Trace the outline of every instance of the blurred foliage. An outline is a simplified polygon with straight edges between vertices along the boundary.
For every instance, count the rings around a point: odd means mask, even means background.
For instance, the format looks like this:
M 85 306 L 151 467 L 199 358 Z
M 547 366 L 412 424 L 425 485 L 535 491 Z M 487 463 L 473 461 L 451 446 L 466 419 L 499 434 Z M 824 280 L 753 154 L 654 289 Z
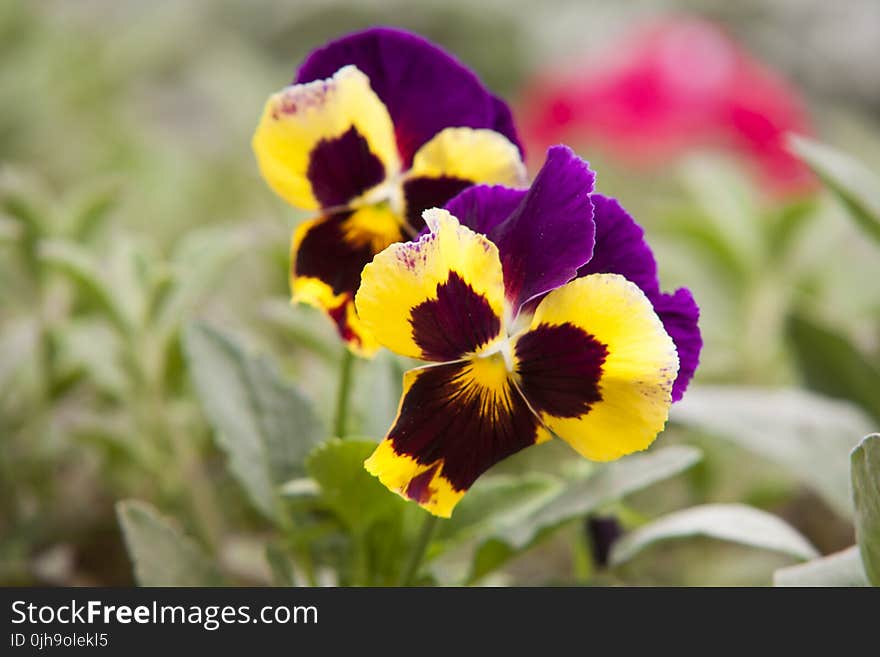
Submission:
M 387 492 L 360 464 L 395 416 L 405 362 L 389 354 L 356 363 L 348 437 L 328 439 L 341 348 L 322 315 L 287 303 L 288 239 L 299 217 L 267 192 L 253 164 L 248 140 L 266 95 L 287 82 L 305 52 L 341 31 L 387 22 L 415 29 L 447 46 L 501 93 L 514 97 L 557 16 L 533 24 L 534 14 L 513 8 L 482 10 L 461 2 L 416 7 L 410 3 L 116 3 L 92 2 L 1 3 L 0 8 L 0 573 L 1 584 L 396 584 L 417 541 L 424 512 Z M 812 584 L 877 582 L 877 440 L 849 450 L 880 423 L 880 294 L 880 247 L 873 241 L 877 185 L 864 184 L 880 139 L 834 106 L 829 139 L 864 145 L 866 164 L 814 143 L 798 147 L 830 189 L 809 198 L 767 198 L 735 161 L 702 152 L 661 175 L 618 170 L 599 153 L 584 153 L 600 173 L 600 190 L 618 196 L 641 222 L 657 254 L 665 289 L 689 285 L 701 305 L 705 347 L 698 379 L 655 448 L 612 465 L 590 465 L 556 441 L 528 450 L 498 465 L 463 499 L 452 520 L 440 523 L 416 582 L 446 584 Z M 625 533 L 607 565 L 598 560 L 583 521 L 597 514 L 615 519 Z M 828 556 L 792 566 L 813 554 L 813 546 Z

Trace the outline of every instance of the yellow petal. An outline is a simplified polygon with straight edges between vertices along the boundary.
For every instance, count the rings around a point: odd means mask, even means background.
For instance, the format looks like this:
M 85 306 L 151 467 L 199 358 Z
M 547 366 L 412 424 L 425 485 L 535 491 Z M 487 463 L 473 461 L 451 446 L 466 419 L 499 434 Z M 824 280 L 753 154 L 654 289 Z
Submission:
M 294 301 L 307 303 L 321 308 L 335 324 L 341 337 L 356 354 L 370 356 L 378 349 L 378 345 L 360 321 L 354 307 L 354 296 L 360 281 L 361 271 L 377 252 L 403 237 L 395 217 L 387 206 L 366 206 L 358 209 L 324 215 L 302 223 L 294 233 L 291 246 L 290 285 Z
M 474 482 L 488 469 L 508 456 L 546 439 L 548 434 L 512 382 L 501 353 L 419 368 L 405 373 L 402 398 L 397 416 L 386 438 L 365 463 L 365 468 L 391 490 L 417 503 L 435 515 L 448 517 L 456 504 Z
M 634 284 L 615 274 L 594 274 L 573 281 L 551 292 L 540 303 L 528 329 L 515 338 L 516 368 L 525 397 L 551 430 L 585 457 L 598 461 L 607 461 L 648 447 L 664 427 L 671 402 L 671 391 L 679 366 L 674 344 L 642 291 Z
M 384 439 L 365 463 L 366 470 L 377 478 L 390 490 L 407 499 L 412 499 L 435 516 L 450 518 L 453 509 L 466 491 L 455 491 L 449 482 L 440 473 L 440 468 L 434 464 L 424 465 L 420 464 L 414 459 L 404 454 L 397 454 L 390 439 Z M 420 477 L 426 480 L 420 484 L 420 489 L 425 492 L 415 499 L 406 493 L 414 479 L 418 481 Z
M 504 136 L 491 130 L 458 127 L 443 129 L 415 153 L 412 167 L 406 177 L 455 178 L 479 184 L 495 184 L 518 188 L 527 184 L 526 170 L 517 147 Z
M 345 66 L 330 79 L 289 86 L 269 98 L 252 141 L 253 147 L 261 173 L 273 190 L 292 205 L 305 209 L 321 208 L 319 184 L 325 189 L 333 186 L 333 161 L 321 167 L 323 173 L 330 176 L 330 180 L 315 180 L 315 171 L 309 172 L 316 146 L 353 134 L 358 144 L 365 143 L 368 151 L 357 149 L 344 162 L 356 176 L 361 169 L 361 158 L 377 158 L 384 171 L 383 179 L 397 174 L 400 166 L 393 125 L 387 109 L 372 89 L 368 78 L 354 66 Z M 361 188 L 357 194 L 367 192 Z
M 363 270 L 361 284 L 356 296 L 357 311 L 364 324 L 380 344 L 402 355 L 425 360 L 449 361 L 469 353 L 483 350 L 503 333 L 504 293 L 502 272 L 497 248 L 486 238 L 459 224 L 456 218 L 444 210 L 432 209 L 424 213 L 431 232 L 415 242 L 393 244 L 379 254 Z

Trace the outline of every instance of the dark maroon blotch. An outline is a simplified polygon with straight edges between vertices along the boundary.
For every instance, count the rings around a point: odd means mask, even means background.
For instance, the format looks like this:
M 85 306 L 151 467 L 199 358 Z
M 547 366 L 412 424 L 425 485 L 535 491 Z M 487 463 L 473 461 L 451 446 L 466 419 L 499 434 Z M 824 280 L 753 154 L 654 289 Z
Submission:
M 416 233 L 421 232 L 425 225 L 422 215 L 423 210 L 435 207 L 442 208 L 448 201 L 474 183 L 463 178 L 445 177 L 421 177 L 409 179 L 404 183 L 403 188 L 406 207 L 406 220 Z
M 351 300 L 351 296 L 346 296 L 338 307 L 329 309 L 327 313 L 333 321 L 341 338 L 346 342 L 353 342 L 361 345 L 361 339 L 353 330 L 348 321 L 348 304 Z
M 437 298 L 423 302 L 411 310 L 410 319 L 414 340 L 421 349 L 425 360 L 444 361 L 453 360 L 486 344 L 498 335 L 501 327 L 500 319 L 492 309 L 487 299 L 475 291 L 458 273 L 451 271 L 446 282 L 437 285 Z
M 362 269 L 373 259 L 375 254 L 369 240 L 361 245 L 354 244 L 345 238 L 345 223 L 351 216 L 352 212 L 341 212 L 333 215 L 310 228 L 299 245 L 293 263 L 293 273 L 297 276 L 314 277 L 328 284 L 336 295 L 346 292 L 353 296 L 359 287 Z
M 370 150 L 368 141 L 352 126 L 348 131 L 335 138 L 321 140 L 312 150 L 307 174 L 315 197 L 323 207 L 332 207 L 346 204 L 384 180 L 385 170 L 382 161 Z
M 429 468 L 412 479 L 407 486 L 405 493 L 408 498 L 422 504 L 427 502 L 432 496 L 435 491 L 429 486 L 439 466 L 440 465 L 436 464 Z
M 540 325 L 522 336 L 518 341 L 515 349 L 518 362 L 517 372 L 520 376 L 520 386 L 525 397 L 537 412 L 545 412 L 555 417 L 577 417 L 588 413 L 592 405 L 602 399 L 599 383 L 607 353 L 607 347 L 590 334 L 570 323 L 558 325 Z
M 535 443 L 538 432 L 538 421 L 516 389 L 508 387 L 509 405 L 493 391 L 478 386 L 467 375 L 468 363 L 448 363 L 423 369 L 402 400 L 400 414 L 388 435 L 396 452 L 409 456 L 422 465 L 442 463 L 441 474 L 455 490 L 467 490 L 479 476 L 494 464 L 518 451 Z M 419 493 L 421 484 L 417 484 L 415 491 Z

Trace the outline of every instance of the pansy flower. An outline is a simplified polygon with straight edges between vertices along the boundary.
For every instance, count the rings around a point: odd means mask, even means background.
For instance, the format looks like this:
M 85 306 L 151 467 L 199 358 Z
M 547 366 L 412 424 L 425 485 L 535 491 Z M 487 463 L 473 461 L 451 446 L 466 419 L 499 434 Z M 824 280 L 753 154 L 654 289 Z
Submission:
M 445 208 L 425 211 L 428 230 L 418 241 L 391 245 L 366 266 L 355 302 L 362 321 L 380 343 L 398 354 L 430 362 L 405 374 L 403 394 L 395 423 L 365 465 L 384 485 L 437 515 L 446 517 L 475 480 L 493 464 L 522 449 L 558 435 L 586 458 L 604 462 L 647 447 L 664 427 L 678 380 L 685 386 L 700 352 L 695 305 L 686 290 L 667 297 L 660 295 L 653 258 L 640 229 L 615 201 L 592 194 L 595 174 L 566 147 L 554 147 L 528 191 L 494 186 L 475 186 L 452 199 Z
M 292 205 L 318 214 L 295 230 L 292 242 L 291 286 L 294 299 L 321 307 L 334 320 L 343 339 L 358 353 L 371 354 L 378 346 L 358 320 L 353 303 L 363 267 L 389 244 L 416 237 L 423 228 L 422 210 L 446 203 L 450 198 L 474 183 L 522 185 L 526 182 L 520 147 L 507 105 L 487 91 L 475 75 L 449 55 L 420 37 L 396 29 L 375 28 L 344 37 L 309 54 L 292 84 L 269 98 L 252 142 L 261 173 L 272 189 Z

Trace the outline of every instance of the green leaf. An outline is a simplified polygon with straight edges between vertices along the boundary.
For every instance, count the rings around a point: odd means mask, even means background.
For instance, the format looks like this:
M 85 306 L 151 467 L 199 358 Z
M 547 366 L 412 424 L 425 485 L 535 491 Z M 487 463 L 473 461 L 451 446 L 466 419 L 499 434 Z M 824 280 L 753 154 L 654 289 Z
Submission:
M 698 462 L 702 456 L 698 449 L 687 446 L 670 446 L 642 454 L 636 454 L 598 468 L 585 479 L 572 481 L 561 489 L 559 493 L 504 532 L 503 536 L 513 547 L 520 549 L 533 541 L 542 530 L 554 527 L 574 518 L 585 516 L 602 505 L 616 500 L 680 473 Z
M 799 198 L 771 211 L 766 217 L 765 232 L 768 250 L 769 254 L 778 254 L 783 253 L 795 242 L 806 226 L 816 215 L 818 205 L 816 197 L 809 196 Z
M 602 506 L 675 475 L 694 465 L 702 457 L 698 449 L 686 446 L 671 446 L 627 457 L 591 470 L 588 476 L 571 480 L 538 504 L 496 519 L 490 526 L 490 531 L 480 534 L 481 546 L 474 546 L 475 559 L 469 581 L 473 582 L 500 565 L 510 557 L 532 545 L 548 532 L 575 518 L 582 517 Z
M 860 352 L 844 337 L 815 323 L 803 316 L 796 314 L 789 319 L 787 333 L 806 383 L 811 389 L 834 398 L 850 400 L 858 404 L 880 422 L 880 368 L 874 366 L 868 357 Z
M 185 349 L 193 384 L 221 449 L 227 454 L 230 467 L 257 509 L 273 520 L 280 520 L 278 487 L 291 479 L 305 475 L 305 459 L 309 453 L 326 435 L 308 400 L 292 385 L 284 380 L 273 363 L 266 358 L 247 354 L 232 337 L 203 323 L 189 325 L 185 338 Z
M 880 434 L 875 433 L 865 437 L 851 454 L 853 492 L 856 515 L 855 521 L 857 541 L 866 573 L 870 582 L 875 586 L 880 586 Z
M 714 157 L 694 156 L 687 159 L 680 168 L 680 178 L 688 194 L 701 212 L 704 224 L 708 226 L 707 237 L 714 233 L 721 237 L 721 242 L 745 272 L 755 271 L 762 254 L 762 226 L 756 195 L 751 184 L 736 167 Z
M 316 308 L 302 304 L 292 304 L 289 298 L 273 298 L 262 303 L 260 309 L 261 317 L 279 329 L 286 339 L 300 347 L 308 350 L 320 357 L 327 363 L 335 366 L 339 359 L 339 342 L 337 334 L 327 331 L 326 317 Z
M 32 369 L 35 358 L 36 338 L 40 330 L 37 319 L 27 315 L 11 315 L 9 319 L 0 324 L 0 400 L 6 395 L 15 391 L 19 388 L 12 384 L 15 376 L 19 371 Z
M 4 216 L 0 213 L 0 245 L 7 243 L 11 243 L 21 239 L 23 233 L 22 226 L 15 220 Z
M 158 258 L 150 251 L 148 243 L 126 235 L 121 235 L 114 240 L 113 248 L 106 260 L 106 264 L 103 269 L 103 277 L 130 325 L 140 328 L 145 324 L 150 290 L 153 284 L 151 277 Z
M 55 351 L 55 367 L 62 373 L 82 371 L 100 391 L 116 399 L 121 399 L 125 393 L 129 382 L 121 365 L 123 361 L 123 346 L 120 338 L 107 323 L 93 316 L 71 318 L 57 332 Z
M 401 512 L 407 503 L 397 495 L 390 491 L 364 469 L 364 462 L 376 447 L 376 443 L 367 441 L 333 439 L 317 447 L 308 458 L 307 467 L 309 474 L 320 486 L 322 500 L 340 519 L 354 536 L 363 536 L 371 525 L 383 518 L 393 516 Z
M 474 583 L 502 566 L 513 557 L 517 553 L 505 541 L 498 539 L 490 539 L 479 546 L 474 556 L 471 571 L 468 577 L 468 583 Z
M 127 308 L 116 296 L 113 289 L 106 283 L 104 275 L 96 259 L 87 251 L 76 243 L 60 240 L 48 240 L 40 244 L 39 257 L 42 262 L 67 276 L 87 297 L 95 301 L 122 334 L 130 334 L 135 322 L 130 315 Z
M 880 243 L 880 179 L 857 160 L 831 147 L 800 136 L 791 136 L 789 148 L 804 161 L 839 198 L 848 209 L 853 217 L 870 236 Z
M 744 261 L 734 247 L 726 241 L 725 236 L 719 233 L 712 224 L 706 222 L 703 215 L 685 210 L 678 210 L 664 218 L 663 230 L 669 233 L 673 239 L 690 248 L 692 252 L 703 258 L 706 268 L 718 273 L 730 284 L 741 286 L 749 277 L 753 265 Z
M 20 222 L 26 234 L 33 240 L 46 236 L 50 231 L 54 212 L 50 198 L 50 193 L 43 182 L 33 177 L 18 172 L 5 170 L 0 173 L 0 212 Z
M 497 532 L 503 533 L 505 528 L 515 525 L 558 493 L 564 483 L 557 477 L 536 473 L 516 475 L 492 475 L 480 478 L 459 503 L 450 519 L 438 524 L 434 539 L 427 555 L 430 570 L 437 581 L 453 583 L 461 582 L 469 577 L 474 581 L 501 565 L 514 554 L 514 550 L 503 541 L 489 538 Z
M 869 586 L 857 545 L 843 551 L 801 564 L 777 570 L 774 574 L 774 585 L 780 587 L 862 587 Z
M 476 534 L 490 534 L 496 528 L 500 529 L 507 525 L 515 524 L 518 519 L 526 516 L 558 493 L 562 485 L 556 478 L 538 474 L 530 474 L 521 476 L 503 475 L 488 476 L 477 481 L 473 487 L 457 506 L 451 518 L 438 527 L 437 539 L 446 542 L 457 542 Z
M 272 574 L 275 586 L 290 587 L 296 586 L 294 571 L 293 566 L 287 554 L 278 546 L 274 544 L 270 544 L 266 546 L 265 555 Z
M 256 241 L 252 231 L 236 226 L 211 226 L 190 231 L 177 245 L 169 263 L 168 278 L 159 290 L 159 298 L 153 301 L 153 324 L 157 341 L 164 346 L 175 333 L 187 316 L 229 268 L 229 264 L 240 255 L 253 247 Z
M 383 436 L 394 423 L 402 393 L 403 372 L 410 367 L 403 366 L 398 358 L 388 350 L 382 350 L 373 358 L 369 360 L 360 359 L 355 363 L 356 369 L 353 376 L 353 385 L 351 399 L 351 416 L 349 424 L 349 431 L 357 435 L 366 436 Z
M 79 241 L 86 241 L 95 234 L 111 212 L 117 205 L 121 188 L 121 178 L 114 176 L 89 183 L 87 186 L 77 190 L 73 198 L 67 201 L 67 227 L 66 234 Z
M 217 586 L 222 584 L 222 579 L 216 568 L 196 543 L 180 531 L 172 521 L 162 515 L 152 505 L 136 500 L 124 500 L 117 503 L 116 512 L 133 565 L 136 580 L 140 586 L 165 586 L 184 587 Z
M 690 388 L 684 399 L 672 407 L 670 416 L 673 421 L 693 429 L 726 439 L 787 469 L 816 491 L 843 517 L 852 517 L 852 505 L 850 491 L 849 454 L 857 439 L 871 431 L 871 422 L 860 410 L 850 404 L 796 389 L 765 389 L 736 386 L 701 386 Z
M 819 554 L 809 541 L 787 523 L 773 515 L 746 505 L 734 504 L 708 504 L 690 508 L 664 516 L 627 534 L 613 545 L 609 563 L 616 566 L 628 561 L 649 546 L 668 540 L 699 536 L 713 538 L 778 552 L 803 560 L 816 558 Z

